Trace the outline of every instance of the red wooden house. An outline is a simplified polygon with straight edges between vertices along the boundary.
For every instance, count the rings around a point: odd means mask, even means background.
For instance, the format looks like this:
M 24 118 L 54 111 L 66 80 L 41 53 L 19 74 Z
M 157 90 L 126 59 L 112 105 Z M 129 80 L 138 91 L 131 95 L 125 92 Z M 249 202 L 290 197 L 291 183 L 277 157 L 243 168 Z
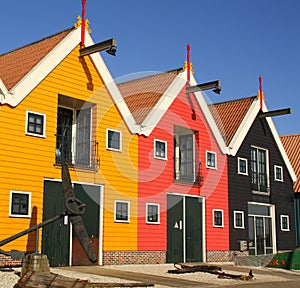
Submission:
M 226 261 L 230 258 L 229 248 L 227 162 L 224 147 L 224 142 L 215 124 L 201 92 L 186 93 L 187 72 L 181 69 L 165 72 L 118 84 L 118 86 L 136 122 L 140 127 L 138 145 L 138 251 L 148 252 L 146 262 L 150 263 L 161 262 L 204 261 Z M 192 76 L 191 85 L 196 85 L 195 80 Z

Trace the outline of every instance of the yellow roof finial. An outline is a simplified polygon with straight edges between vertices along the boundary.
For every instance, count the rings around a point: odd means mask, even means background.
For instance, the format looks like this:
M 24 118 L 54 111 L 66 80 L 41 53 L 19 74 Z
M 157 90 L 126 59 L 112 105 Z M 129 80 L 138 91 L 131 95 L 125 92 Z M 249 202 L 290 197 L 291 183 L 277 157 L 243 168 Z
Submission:
M 184 60 L 184 62 L 183 71 L 187 70 L 188 64 L 186 60 Z M 194 70 L 192 68 L 192 64 L 190 61 L 190 70 L 192 74 L 194 74 Z
M 78 28 L 82 25 L 82 19 L 80 15 L 78 15 L 76 19 L 78 20 L 76 21 L 78 22 L 74 23 L 74 27 L 77 29 Z M 89 26 L 90 23 L 88 19 L 86 19 L 85 22 L 85 27 L 90 35 L 91 31 L 92 33 L 92 31 Z

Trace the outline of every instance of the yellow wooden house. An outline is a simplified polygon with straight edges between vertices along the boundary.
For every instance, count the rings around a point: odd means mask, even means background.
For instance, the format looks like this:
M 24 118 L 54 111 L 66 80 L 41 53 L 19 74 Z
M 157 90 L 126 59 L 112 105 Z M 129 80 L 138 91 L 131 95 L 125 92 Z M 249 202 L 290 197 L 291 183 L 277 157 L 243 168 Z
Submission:
M 83 219 L 98 257 L 98 264 L 121 263 L 125 257 L 128 262 L 137 250 L 137 127 L 100 54 L 95 52 L 80 58 L 81 26 L 71 28 L 0 56 L 0 241 L 23 230 L 50 218 L 64 211 L 64 206 L 61 187 L 61 163 L 66 160 L 69 164 L 72 182 L 77 195 L 87 206 Z M 85 264 L 86 258 L 66 216 L 36 232 L 32 232 L 0 247 L 0 249 L 7 252 L 16 249 L 27 252 L 37 251 L 47 254 L 51 266 Z M 95 44 L 86 29 L 85 46 L 91 46 Z M 11 261 L 11 257 L 0 254 L 0 265 Z

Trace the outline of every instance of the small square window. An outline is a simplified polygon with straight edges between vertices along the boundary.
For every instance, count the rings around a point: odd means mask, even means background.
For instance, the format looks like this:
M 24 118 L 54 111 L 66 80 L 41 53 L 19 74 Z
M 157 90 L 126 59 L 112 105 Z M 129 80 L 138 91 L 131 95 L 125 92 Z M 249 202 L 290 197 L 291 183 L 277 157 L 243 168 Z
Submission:
M 109 129 L 107 129 L 106 146 L 107 149 L 115 151 L 119 151 L 119 153 L 122 149 L 122 132 L 120 131 Z
M 41 137 L 45 137 L 45 125 L 46 115 L 44 114 L 33 112 L 27 110 L 26 113 L 26 134 L 28 135 Z
M 280 215 L 281 225 L 281 230 L 284 231 L 290 231 L 289 224 L 289 216 L 287 215 Z
M 234 211 L 234 228 L 244 229 L 244 212 L 242 211 Z
M 217 161 L 216 157 L 216 153 L 214 152 L 206 151 L 206 167 L 209 168 L 215 169 L 217 168 L 217 164 L 216 161 Z
M 280 166 L 274 165 L 274 169 L 275 181 L 279 181 L 283 182 L 283 171 L 282 166 Z
M 238 157 L 238 174 L 244 175 L 248 175 L 248 168 L 247 159 Z
M 213 226 L 216 227 L 223 227 L 223 210 L 221 210 L 213 209 Z
M 127 201 L 115 201 L 115 221 L 118 222 L 128 222 L 130 221 L 129 217 L 130 207 L 130 203 Z
M 165 141 L 155 139 L 154 142 L 154 157 L 158 159 L 161 159 L 166 160 L 167 158 L 167 142 Z
M 146 223 L 151 224 L 159 224 L 160 221 L 159 216 L 159 204 L 147 203 L 146 206 Z
M 28 192 L 12 191 L 10 193 L 10 208 L 9 215 L 12 217 L 30 217 L 31 215 L 30 211 L 31 205 L 31 193 Z

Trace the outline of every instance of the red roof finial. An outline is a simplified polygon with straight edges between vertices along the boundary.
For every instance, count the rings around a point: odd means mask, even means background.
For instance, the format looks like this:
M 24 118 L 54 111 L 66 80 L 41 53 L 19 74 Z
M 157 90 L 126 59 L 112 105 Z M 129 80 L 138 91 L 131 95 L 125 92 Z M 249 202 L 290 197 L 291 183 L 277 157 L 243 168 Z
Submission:
M 189 86 L 190 82 L 190 75 L 191 71 L 190 62 L 190 44 L 188 44 L 187 47 L 187 83 Z
M 262 78 L 260 75 L 259 80 L 259 93 L 260 105 L 260 109 L 263 110 L 263 101 L 264 95 L 263 97 L 262 82 Z
M 81 46 L 82 48 L 85 44 L 85 21 L 86 5 L 86 0 L 82 0 L 82 19 L 81 34 Z

